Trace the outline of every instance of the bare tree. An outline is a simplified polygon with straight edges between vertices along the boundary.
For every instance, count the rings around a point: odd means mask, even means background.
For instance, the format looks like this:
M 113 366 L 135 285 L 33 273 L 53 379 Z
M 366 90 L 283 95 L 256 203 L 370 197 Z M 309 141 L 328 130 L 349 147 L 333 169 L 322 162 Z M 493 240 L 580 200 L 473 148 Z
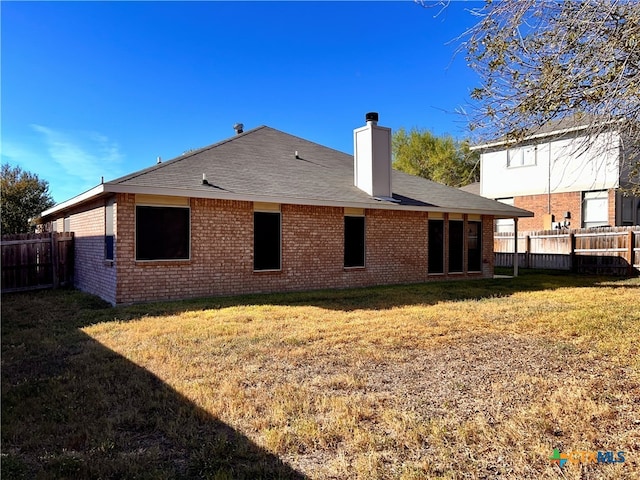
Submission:
M 471 10 L 479 22 L 459 38 L 469 64 L 480 75 L 480 86 L 472 91 L 472 99 L 476 102 L 470 113 L 470 126 L 480 141 L 503 137 L 517 142 L 554 122 L 562 121 L 565 126 L 570 119 L 589 126 L 585 132 L 590 137 L 615 128 L 621 135 L 625 166 L 629 171 L 630 190 L 640 193 L 640 5 L 636 0 L 583 0 L 579 1 L 547 0 L 486 0 L 484 7 Z M 446 6 L 446 2 L 417 2 L 426 5 Z

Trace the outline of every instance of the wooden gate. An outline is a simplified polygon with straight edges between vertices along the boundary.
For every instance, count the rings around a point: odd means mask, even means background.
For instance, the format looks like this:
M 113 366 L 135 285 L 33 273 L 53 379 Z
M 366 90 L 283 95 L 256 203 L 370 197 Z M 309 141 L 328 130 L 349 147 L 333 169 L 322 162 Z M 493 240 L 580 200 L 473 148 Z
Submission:
M 72 232 L 57 233 L 3 235 L 0 243 L 2 266 L 1 289 L 3 293 L 7 292 L 46 288 L 56 288 L 73 284 L 74 250 L 74 237 Z

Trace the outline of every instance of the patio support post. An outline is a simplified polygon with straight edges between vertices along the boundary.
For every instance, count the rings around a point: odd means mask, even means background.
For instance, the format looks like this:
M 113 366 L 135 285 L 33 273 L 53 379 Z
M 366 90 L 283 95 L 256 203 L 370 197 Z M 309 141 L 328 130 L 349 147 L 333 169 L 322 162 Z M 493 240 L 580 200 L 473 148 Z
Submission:
M 518 219 L 516 216 L 514 219 L 514 249 L 513 272 L 513 276 L 516 277 L 518 276 L 519 261 L 518 248 Z

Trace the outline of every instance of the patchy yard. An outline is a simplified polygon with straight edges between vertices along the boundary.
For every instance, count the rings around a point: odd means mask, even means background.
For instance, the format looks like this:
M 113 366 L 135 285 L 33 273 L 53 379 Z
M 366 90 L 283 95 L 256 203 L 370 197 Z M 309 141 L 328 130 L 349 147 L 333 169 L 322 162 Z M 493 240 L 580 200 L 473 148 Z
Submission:
M 446 283 L 340 291 L 213 299 L 112 308 L 90 296 L 71 291 L 7 295 L 2 300 L 2 478 L 311 478 L 315 479 L 558 478 L 628 479 L 640 476 L 640 280 L 597 279 L 530 273 L 516 279 Z M 614 464 L 594 463 L 589 454 L 570 454 L 581 451 L 622 452 L 625 461 Z M 549 459 L 555 449 L 571 458 L 562 469 Z

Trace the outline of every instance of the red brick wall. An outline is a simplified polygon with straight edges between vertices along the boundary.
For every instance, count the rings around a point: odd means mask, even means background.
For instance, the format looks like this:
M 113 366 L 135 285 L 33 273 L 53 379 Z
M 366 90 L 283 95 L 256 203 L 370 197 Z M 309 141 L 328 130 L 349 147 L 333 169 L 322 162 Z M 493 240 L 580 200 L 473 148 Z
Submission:
M 100 296 L 111 303 L 130 303 L 140 301 L 249 293 L 351 287 L 470 277 L 491 277 L 493 273 L 493 217 L 483 217 L 483 264 L 482 273 L 427 276 L 427 213 L 370 209 L 366 211 L 366 245 L 365 268 L 343 268 L 344 212 L 343 208 L 282 205 L 282 270 L 278 272 L 253 272 L 253 204 L 249 202 L 191 199 L 191 260 L 184 261 L 135 262 L 135 195 L 119 194 L 114 205 L 115 262 L 105 261 L 105 200 L 100 200 L 69 214 L 70 230 L 75 232 L 75 284 L 77 288 Z M 445 229 L 449 225 L 445 215 Z M 449 246 L 445 240 L 445 253 Z M 445 254 L 445 267 L 449 261 Z M 464 263 L 466 269 L 466 248 Z M 59 221 L 61 231 L 62 216 Z
M 540 195 L 533 195 L 514 197 L 514 206 L 528 210 L 534 213 L 534 217 L 526 218 L 520 218 L 518 222 L 518 227 L 519 231 L 538 230 L 544 229 L 544 215 L 548 214 L 549 197 L 545 194 Z M 565 212 L 571 212 L 571 225 L 579 227 L 581 224 L 582 200 L 582 192 L 568 192 L 566 193 L 551 194 L 551 214 L 555 215 L 555 222 L 563 221 Z
M 75 257 L 74 276 L 74 284 L 76 288 L 99 296 L 112 303 L 116 303 L 116 270 L 112 262 L 105 261 L 105 202 L 101 200 L 92 204 L 80 211 L 70 213 L 70 231 L 74 232 L 74 253 Z M 58 229 L 62 230 L 62 218 L 58 223 Z M 116 208 L 114 206 L 114 217 Z
M 544 229 L 544 215 L 549 214 L 548 206 L 549 198 L 547 194 L 540 195 L 531 195 L 514 197 L 514 206 L 520 208 L 534 212 L 534 217 L 519 219 L 518 228 L 521 231 L 535 231 Z M 568 192 L 566 193 L 556 193 L 551 195 L 551 209 L 550 213 L 555 216 L 555 221 L 559 222 L 564 220 L 564 215 L 567 211 L 571 213 L 571 228 L 582 228 L 582 192 Z M 609 201 L 608 205 L 609 211 L 609 223 L 612 227 L 616 225 L 616 200 L 615 189 L 608 190 Z
M 368 277 L 367 284 L 415 283 L 427 280 L 427 212 L 411 212 L 380 210 L 366 210 L 366 266 Z
M 616 203 L 617 197 L 616 192 L 613 188 L 608 191 L 608 221 L 610 226 L 616 226 L 618 225 L 616 217 L 616 213 L 617 207 Z
M 118 198 L 116 244 L 117 286 L 116 303 L 130 303 L 143 301 L 234 294 L 352 287 L 385 284 L 421 282 L 430 279 L 427 275 L 427 213 L 384 210 L 365 210 L 366 245 L 365 268 L 345 269 L 343 265 L 344 245 L 344 209 L 335 207 L 320 207 L 283 204 L 281 208 L 282 230 L 282 270 L 277 272 L 253 272 L 253 204 L 249 202 L 203 199 L 191 199 L 191 261 L 135 262 L 135 195 L 119 194 Z M 483 273 L 444 275 L 437 278 L 489 277 L 493 275 L 493 217 L 484 217 L 483 232 Z

